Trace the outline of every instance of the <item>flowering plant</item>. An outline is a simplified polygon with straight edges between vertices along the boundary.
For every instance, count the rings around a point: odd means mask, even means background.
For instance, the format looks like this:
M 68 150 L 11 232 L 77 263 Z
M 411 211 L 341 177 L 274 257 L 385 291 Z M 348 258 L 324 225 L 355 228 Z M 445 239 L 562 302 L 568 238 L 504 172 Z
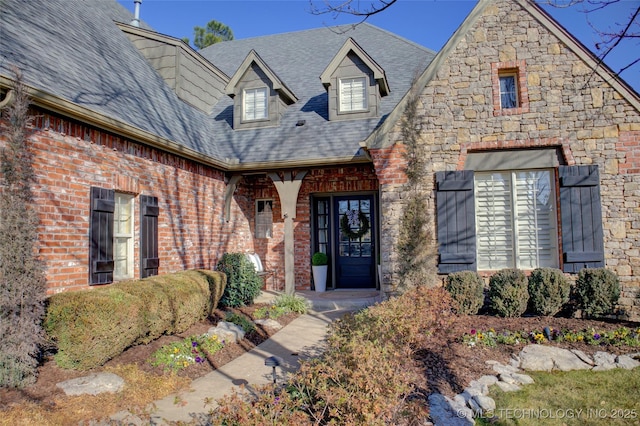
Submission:
M 224 341 L 220 341 L 218 336 L 214 335 L 202 334 L 204 335 L 191 336 L 180 341 L 169 344 L 163 346 L 152 354 L 149 362 L 154 366 L 163 366 L 165 370 L 177 371 L 194 364 L 203 363 L 208 355 L 212 355 L 224 347 Z
M 466 333 L 462 337 L 462 342 L 470 346 L 482 345 L 491 347 L 499 344 L 516 345 L 522 343 L 535 343 L 540 344 L 553 341 L 560 342 L 576 342 L 594 345 L 608 345 L 640 347 L 640 328 L 636 329 L 632 329 L 625 327 L 621 327 L 613 331 L 598 331 L 592 328 L 579 331 L 573 330 L 561 330 L 549 327 L 546 327 L 542 330 L 533 330 L 528 332 L 520 331 L 506 331 L 496 332 L 493 328 L 486 331 L 480 331 L 473 329 Z

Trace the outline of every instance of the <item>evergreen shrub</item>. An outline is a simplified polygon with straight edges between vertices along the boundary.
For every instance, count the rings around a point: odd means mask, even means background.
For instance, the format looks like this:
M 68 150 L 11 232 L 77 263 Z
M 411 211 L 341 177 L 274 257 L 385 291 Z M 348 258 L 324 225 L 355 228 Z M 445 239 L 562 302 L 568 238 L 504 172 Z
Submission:
M 611 271 L 605 268 L 596 268 L 592 269 L 586 268 L 580 271 L 574 288 L 575 308 L 582 311 L 587 317 L 598 317 L 612 313 L 620 295 L 620 287 L 618 277 Z
M 467 315 L 476 315 L 484 303 L 484 282 L 478 273 L 474 271 L 461 271 L 448 275 L 445 288 L 451 296 L 454 302 L 454 309 L 458 314 Z
M 495 314 L 502 317 L 519 317 L 526 311 L 529 299 L 527 278 L 523 271 L 516 269 L 504 269 L 495 273 L 490 279 L 488 297 L 490 310 Z
M 220 301 L 221 304 L 228 307 L 239 307 L 252 304 L 255 299 L 260 293 L 263 282 L 256 272 L 254 267 L 250 260 L 249 261 L 243 253 L 225 253 L 219 262 L 216 269 L 227 276 L 227 284 L 223 295 Z
M 550 316 L 557 314 L 569 300 L 571 286 L 569 281 L 559 269 L 551 268 L 538 268 L 533 270 L 528 280 L 529 304 L 529 308 L 531 312 L 537 315 Z

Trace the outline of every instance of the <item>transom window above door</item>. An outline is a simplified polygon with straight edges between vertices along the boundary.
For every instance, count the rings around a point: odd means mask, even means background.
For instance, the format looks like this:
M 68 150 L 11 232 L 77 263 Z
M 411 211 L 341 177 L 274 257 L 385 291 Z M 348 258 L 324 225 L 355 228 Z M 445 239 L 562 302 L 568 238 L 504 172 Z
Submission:
M 367 92 L 366 77 L 359 77 L 357 78 L 344 78 L 339 80 L 340 92 L 339 91 L 340 108 L 340 112 L 347 112 L 362 111 L 367 109 Z
M 243 116 L 243 120 L 248 121 L 268 119 L 268 92 L 266 87 L 259 87 L 261 88 L 245 89 L 243 97 L 244 101 Z

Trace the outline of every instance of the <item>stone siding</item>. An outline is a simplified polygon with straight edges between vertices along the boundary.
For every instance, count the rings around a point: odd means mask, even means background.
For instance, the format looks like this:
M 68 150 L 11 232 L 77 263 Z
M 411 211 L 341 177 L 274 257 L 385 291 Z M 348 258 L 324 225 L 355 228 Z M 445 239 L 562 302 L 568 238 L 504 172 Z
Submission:
M 622 305 L 637 317 L 640 313 L 640 299 L 634 297 L 639 287 L 640 263 L 640 155 L 640 113 L 561 41 L 515 2 L 504 0 L 490 4 L 450 53 L 432 80 L 427 83 L 420 95 L 423 138 L 430 156 L 427 167 L 430 174 L 440 171 L 462 170 L 467 153 L 501 149 L 512 149 L 538 147 L 557 147 L 563 154 L 566 164 L 586 165 L 598 164 L 600 171 L 606 266 L 618 275 L 623 285 Z M 518 69 L 521 101 L 518 110 L 508 114 L 496 113 L 496 71 L 510 64 Z M 399 185 L 385 185 L 381 180 L 382 220 L 382 235 L 397 235 L 403 187 Z M 392 288 L 394 263 L 383 263 L 386 290 Z M 385 240 L 382 259 L 390 259 L 393 243 Z M 391 134 L 391 144 L 401 144 L 399 126 Z M 429 192 L 434 203 L 433 180 L 424 189 Z M 386 172 L 379 170 L 378 175 L 383 176 Z

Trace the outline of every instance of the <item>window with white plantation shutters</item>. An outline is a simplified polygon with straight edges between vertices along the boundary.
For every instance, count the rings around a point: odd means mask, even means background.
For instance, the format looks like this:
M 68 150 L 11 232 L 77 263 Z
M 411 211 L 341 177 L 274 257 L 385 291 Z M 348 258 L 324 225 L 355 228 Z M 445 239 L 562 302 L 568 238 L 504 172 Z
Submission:
M 534 269 L 538 267 L 558 267 L 557 243 L 558 239 L 556 229 L 557 217 L 554 204 L 555 196 L 551 197 L 551 171 L 521 171 L 515 173 L 516 189 L 516 209 L 515 224 L 517 239 L 517 246 L 516 257 L 518 261 L 518 267 L 522 269 Z
M 268 108 L 267 104 L 268 100 L 266 86 L 261 88 L 249 89 L 244 89 L 244 112 L 243 119 L 248 121 L 266 119 L 268 118 Z
M 513 171 L 481 173 L 475 173 L 475 187 L 478 270 L 496 270 L 506 268 L 534 269 L 538 267 L 558 267 L 555 195 L 552 184 L 553 174 L 550 170 Z
M 476 226 L 476 235 L 478 258 L 478 270 L 497 270 L 513 266 L 513 226 L 511 173 L 475 173 Z
M 366 78 L 363 77 L 359 78 L 354 78 L 340 79 L 340 112 L 348 112 L 365 110 L 367 108 L 366 83 Z
M 118 280 L 122 279 L 133 278 L 133 233 L 134 229 L 133 216 L 133 196 L 128 194 L 116 193 L 115 198 L 114 227 L 114 279 Z

